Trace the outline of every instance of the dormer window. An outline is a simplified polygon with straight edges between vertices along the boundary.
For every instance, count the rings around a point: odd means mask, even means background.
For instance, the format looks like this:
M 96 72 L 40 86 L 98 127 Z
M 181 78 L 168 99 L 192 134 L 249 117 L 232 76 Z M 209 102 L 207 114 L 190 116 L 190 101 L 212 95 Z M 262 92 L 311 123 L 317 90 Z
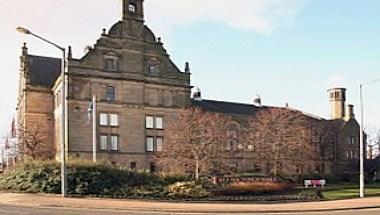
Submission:
M 118 66 L 118 61 L 117 57 L 111 56 L 107 56 L 106 58 L 105 56 L 104 63 L 104 69 L 110 71 L 116 71 Z
M 129 10 L 129 12 L 134 13 L 136 12 L 136 5 L 132 3 L 130 3 L 128 8 Z

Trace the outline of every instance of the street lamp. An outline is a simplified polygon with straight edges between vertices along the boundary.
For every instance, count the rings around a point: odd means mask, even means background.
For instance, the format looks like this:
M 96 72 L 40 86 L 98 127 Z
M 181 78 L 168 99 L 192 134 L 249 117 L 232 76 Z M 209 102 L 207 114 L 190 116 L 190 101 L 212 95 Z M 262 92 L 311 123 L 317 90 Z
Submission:
M 21 27 L 17 27 L 16 30 L 21 33 L 34 36 L 35 37 L 47 43 L 52 45 L 57 48 L 62 52 L 61 71 L 61 78 L 62 82 L 61 89 L 62 110 L 61 115 L 61 154 L 60 152 L 61 158 L 61 193 L 62 197 L 66 197 L 67 193 L 67 178 L 65 160 L 66 160 L 65 153 L 66 144 L 67 138 L 67 117 L 66 119 L 67 111 L 67 100 L 66 96 L 67 92 L 67 88 L 66 83 L 67 85 L 66 74 L 67 67 L 66 60 L 66 49 L 40 36 L 25 28 Z
M 365 184 L 364 177 L 364 111 L 363 92 L 363 88 L 365 85 L 372 84 L 378 82 L 380 82 L 380 79 L 376 79 L 365 83 L 360 84 L 360 110 L 361 114 L 360 125 L 360 198 L 364 198 L 364 182 Z

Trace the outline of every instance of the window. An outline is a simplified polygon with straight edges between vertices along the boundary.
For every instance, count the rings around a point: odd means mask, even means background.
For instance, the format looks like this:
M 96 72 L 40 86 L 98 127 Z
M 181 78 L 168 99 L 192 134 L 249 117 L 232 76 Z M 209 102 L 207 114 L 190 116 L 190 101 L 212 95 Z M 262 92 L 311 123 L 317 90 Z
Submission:
M 107 150 L 114 151 L 118 151 L 119 149 L 119 139 L 118 135 L 109 135 L 104 134 L 100 135 L 100 150 L 105 151 L 109 151 Z
M 103 126 L 108 126 L 108 114 L 105 113 L 101 113 L 100 116 L 100 125 Z
M 355 145 L 356 143 L 356 137 L 352 136 L 348 138 L 348 144 Z
M 148 68 L 148 73 L 158 73 L 159 72 L 159 68 L 158 65 L 149 65 Z
M 155 121 L 156 129 L 163 129 L 163 118 L 161 117 L 155 117 Z
M 130 162 L 130 169 L 132 170 L 136 169 L 137 165 L 136 162 Z
M 107 150 L 107 148 L 108 136 L 106 135 L 101 135 L 100 138 L 100 150 L 104 150 L 103 151 Z
M 250 151 L 254 151 L 254 146 L 251 144 L 250 143 L 247 147 L 247 150 Z
M 146 128 L 149 129 L 153 129 L 154 127 L 154 117 L 152 116 L 146 116 Z
M 115 127 L 119 126 L 118 114 L 112 114 L 104 113 L 100 113 L 99 120 L 99 124 L 102 126 L 108 126 Z
M 150 168 L 149 169 L 151 173 L 154 173 L 156 169 L 156 167 L 155 163 L 150 163 Z
M 116 135 L 112 135 L 110 136 L 111 142 L 111 151 L 118 151 L 118 136 Z
M 109 114 L 110 122 L 110 126 L 111 126 L 115 127 L 119 125 L 118 120 L 118 115 L 116 114 Z
M 135 4 L 131 4 L 133 3 L 129 4 L 129 12 L 135 13 L 136 12 L 136 8 Z
M 117 58 L 115 57 L 106 57 L 104 61 L 105 61 L 104 66 L 106 70 L 112 71 L 116 71 L 117 69 Z
M 338 99 L 339 99 L 340 95 L 340 93 L 339 92 L 335 92 L 335 98 Z
M 109 101 L 114 101 L 115 99 L 115 87 L 113 86 L 107 86 L 106 91 L 106 100 Z
M 154 137 L 147 137 L 146 140 L 146 151 L 149 152 L 154 152 Z
M 156 151 L 158 152 L 162 152 L 163 148 L 163 138 L 161 137 L 157 137 L 156 140 Z

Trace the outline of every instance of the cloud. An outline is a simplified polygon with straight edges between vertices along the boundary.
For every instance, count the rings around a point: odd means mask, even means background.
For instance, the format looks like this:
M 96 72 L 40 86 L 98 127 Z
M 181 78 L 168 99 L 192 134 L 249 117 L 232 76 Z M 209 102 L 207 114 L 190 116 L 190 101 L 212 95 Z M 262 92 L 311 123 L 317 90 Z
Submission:
M 165 30 L 170 30 L 170 28 L 184 26 L 190 24 L 202 22 L 212 22 L 225 24 L 232 28 L 248 30 L 264 34 L 271 34 L 278 26 L 292 21 L 302 8 L 306 0 L 206 0 L 154 0 L 150 1 L 146 1 L 147 15 L 148 22 L 153 25 Z

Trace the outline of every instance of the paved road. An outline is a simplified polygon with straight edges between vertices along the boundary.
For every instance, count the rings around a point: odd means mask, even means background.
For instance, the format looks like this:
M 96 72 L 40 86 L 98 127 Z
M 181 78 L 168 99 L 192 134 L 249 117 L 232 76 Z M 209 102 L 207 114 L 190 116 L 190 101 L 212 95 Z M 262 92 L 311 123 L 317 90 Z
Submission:
M 132 211 L 103 210 L 79 209 L 50 208 L 36 208 L 20 207 L 12 206 L 0 205 L 0 214 L 3 215 L 88 215 L 119 215 L 123 214 L 134 215 L 155 215 L 196 215 L 200 214 L 192 213 L 178 213 L 156 212 Z M 380 209 L 369 209 L 367 210 L 357 210 L 341 211 L 329 212 L 307 213 L 265 213 L 259 214 L 260 213 L 243 214 L 246 215 L 380 215 Z M 219 213 L 220 214 L 207 214 L 210 215 L 228 215 Z

